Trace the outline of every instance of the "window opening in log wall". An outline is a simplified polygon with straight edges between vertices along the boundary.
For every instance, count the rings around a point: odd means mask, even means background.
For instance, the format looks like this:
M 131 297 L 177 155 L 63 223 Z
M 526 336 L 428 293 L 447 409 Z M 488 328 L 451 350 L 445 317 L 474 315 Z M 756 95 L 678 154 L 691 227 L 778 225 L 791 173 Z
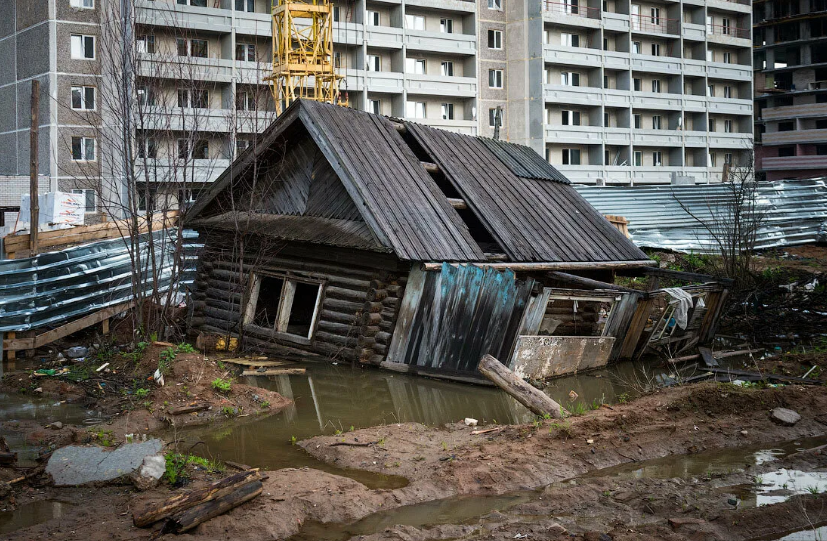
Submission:
M 245 311 L 244 323 L 272 330 L 280 334 L 307 339 L 311 339 L 320 307 L 322 288 L 321 282 L 300 280 L 287 276 L 275 276 L 260 274 L 252 274 L 252 288 L 248 305 Z
M 614 303 L 612 299 L 581 298 L 558 296 L 550 296 L 538 334 L 548 336 L 602 336 L 605 326 Z

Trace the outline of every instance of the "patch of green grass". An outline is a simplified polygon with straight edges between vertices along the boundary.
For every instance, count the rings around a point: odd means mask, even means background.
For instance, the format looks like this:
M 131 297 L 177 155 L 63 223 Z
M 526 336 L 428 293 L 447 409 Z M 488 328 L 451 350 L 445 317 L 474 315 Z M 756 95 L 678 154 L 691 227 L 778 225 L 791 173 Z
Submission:
M 572 437 L 573 433 L 572 429 L 571 422 L 567 421 L 562 422 L 555 422 L 549 425 L 549 433 L 554 433 L 555 431 L 568 437 Z
M 211 383 L 212 388 L 218 392 L 226 394 L 230 392 L 232 383 L 228 380 L 221 378 L 215 378 Z
M 138 398 L 144 398 L 148 396 L 150 391 L 149 389 L 145 388 L 138 388 L 135 392 L 135 396 Z
M 235 417 L 238 413 L 236 409 L 230 406 L 223 406 L 221 409 L 221 413 L 226 416 L 229 417 Z
M 583 402 L 570 402 L 568 409 L 569 413 L 573 416 L 580 416 L 586 413 L 589 409 L 587 405 Z
M 813 495 L 816 495 L 820 493 L 818 486 L 807 486 L 806 488 L 807 492 Z
M 629 401 L 630 397 L 629 393 L 628 392 L 624 392 L 617 396 L 618 403 L 623 404 L 627 403 Z
M 261 402 L 260 406 L 262 409 L 266 409 L 270 408 L 270 404 L 271 405 L 269 401 L 265 400 L 266 401 Z
M 106 430 L 100 429 L 96 431 L 92 431 L 92 438 L 98 442 L 101 446 L 108 447 L 114 445 L 114 439 L 112 430 Z

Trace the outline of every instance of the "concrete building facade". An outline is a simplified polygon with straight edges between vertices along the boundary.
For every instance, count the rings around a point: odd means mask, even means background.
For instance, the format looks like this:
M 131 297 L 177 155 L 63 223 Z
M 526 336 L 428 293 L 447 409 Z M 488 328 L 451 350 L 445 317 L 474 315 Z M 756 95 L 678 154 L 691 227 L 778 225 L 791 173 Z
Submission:
M 757 0 L 754 2 L 755 98 L 756 170 L 770 180 L 819 177 L 827 170 L 827 1 L 819 0 L 770 1 Z
M 586 183 L 668 183 L 672 173 L 694 176 L 697 182 L 719 181 L 725 163 L 740 160 L 747 152 L 753 131 L 752 104 L 751 6 L 749 0 L 565 0 L 343 0 L 334 4 L 334 64 L 345 77 L 340 87 L 353 107 L 469 134 L 492 136 L 500 108 L 501 138 L 533 147 L 574 181 Z M 269 74 L 272 50 L 270 0 L 135 0 L 135 89 L 142 112 L 133 151 L 146 177 L 176 178 L 185 173 L 193 189 L 163 196 L 194 198 L 200 184 L 212 181 L 276 116 L 265 77 Z M 0 175 L 25 175 L 28 171 L 28 84 L 33 77 L 42 79 L 41 173 L 50 178 L 50 189 L 87 189 L 102 142 L 96 140 L 95 123 L 99 121 L 101 28 L 99 10 L 108 0 L 0 0 L 2 12 L 15 14 L 0 21 L 0 61 L 15 70 L 0 70 L 0 146 L 13 150 L 0 156 Z

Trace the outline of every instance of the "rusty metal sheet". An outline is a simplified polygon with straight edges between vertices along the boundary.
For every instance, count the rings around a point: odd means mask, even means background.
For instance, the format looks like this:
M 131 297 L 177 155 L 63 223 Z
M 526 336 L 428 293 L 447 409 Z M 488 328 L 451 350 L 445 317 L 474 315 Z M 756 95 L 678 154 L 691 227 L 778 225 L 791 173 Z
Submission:
M 582 371 L 601 367 L 607 364 L 615 341 L 615 337 L 527 336 L 519 336 L 510 367 L 518 377 L 538 380 L 572 374 Z

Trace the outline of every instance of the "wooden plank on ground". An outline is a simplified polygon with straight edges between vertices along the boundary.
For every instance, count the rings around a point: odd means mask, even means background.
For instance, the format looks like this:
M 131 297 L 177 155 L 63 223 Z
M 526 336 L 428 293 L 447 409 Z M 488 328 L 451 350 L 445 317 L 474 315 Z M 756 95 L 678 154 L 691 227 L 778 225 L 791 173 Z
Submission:
M 221 362 L 241 366 L 255 368 L 289 366 L 297 363 L 294 361 L 265 361 L 243 360 L 221 360 Z
M 242 376 L 269 376 L 292 375 L 303 375 L 307 372 L 305 368 L 277 368 L 275 369 L 247 370 L 242 372 Z
M 706 368 L 711 368 L 717 367 L 719 366 L 712 353 L 711 349 L 706 347 L 699 347 L 698 350 L 701 356 L 702 361 Z

